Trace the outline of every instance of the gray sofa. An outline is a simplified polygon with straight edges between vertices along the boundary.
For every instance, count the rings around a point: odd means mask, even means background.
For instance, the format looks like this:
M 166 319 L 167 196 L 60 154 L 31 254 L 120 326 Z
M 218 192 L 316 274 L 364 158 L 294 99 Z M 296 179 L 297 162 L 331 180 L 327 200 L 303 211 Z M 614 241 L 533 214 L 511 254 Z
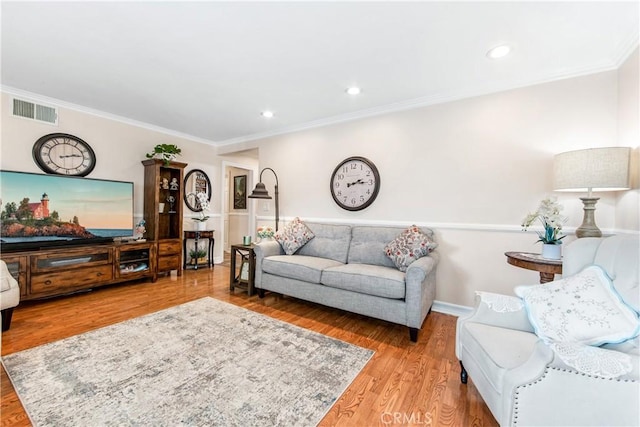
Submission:
M 411 341 L 417 342 L 418 331 L 431 308 L 435 295 L 435 279 L 438 256 L 434 252 L 411 263 L 405 272 L 401 272 L 385 254 L 384 247 L 402 232 L 405 228 L 390 227 L 356 226 L 313 223 L 305 223 L 316 236 L 293 255 L 286 255 L 277 241 L 262 242 L 255 246 L 256 264 L 255 285 L 261 298 L 267 290 L 336 308 L 399 324 L 409 327 Z M 432 238 L 434 233 L 428 229 L 421 230 Z

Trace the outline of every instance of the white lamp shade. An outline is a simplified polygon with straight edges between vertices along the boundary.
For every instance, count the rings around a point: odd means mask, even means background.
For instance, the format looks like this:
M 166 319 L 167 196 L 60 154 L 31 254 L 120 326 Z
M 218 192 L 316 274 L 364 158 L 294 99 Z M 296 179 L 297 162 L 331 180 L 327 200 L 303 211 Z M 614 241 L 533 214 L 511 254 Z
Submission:
M 627 147 L 607 147 L 572 151 L 559 154 L 554 157 L 554 190 L 580 192 L 589 191 L 611 191 L 628 190 L 630 186 L 629 176 L 631 148 Z

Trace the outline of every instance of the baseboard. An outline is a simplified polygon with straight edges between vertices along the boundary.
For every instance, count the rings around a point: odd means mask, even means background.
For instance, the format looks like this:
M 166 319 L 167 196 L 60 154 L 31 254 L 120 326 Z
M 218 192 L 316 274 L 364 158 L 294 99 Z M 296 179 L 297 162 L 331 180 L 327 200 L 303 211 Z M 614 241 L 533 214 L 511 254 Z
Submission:
M 451 315 L 458 317 L 464 316 L 472 312 L 473 308 L 471 307 L 449 303 L 435 300 L 433 304 L 432 310 L 440 313 Z

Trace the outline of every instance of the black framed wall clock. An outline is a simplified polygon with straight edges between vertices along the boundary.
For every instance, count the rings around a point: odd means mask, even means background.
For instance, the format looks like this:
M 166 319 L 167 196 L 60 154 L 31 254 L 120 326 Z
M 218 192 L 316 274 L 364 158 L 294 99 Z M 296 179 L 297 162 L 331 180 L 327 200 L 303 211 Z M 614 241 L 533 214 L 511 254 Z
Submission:
M 372 204 L 376 198 L 378 194 L 380 186 L 380 175 L 374 163 L 364 157 L 354 156 L 344 160 L 336 167 L 331 176 L 330 183 L 330 188 L 333 199 L 341 208 L 351 211 L 358 211 L 366 208 Z
M 94 168 L 96 164 L 96 157 L 95 153 L 88 143 L 77 137 L 69 134 L 61 133 L 52 133 L 39 138 L 34 145 L 32 152 L 34 160 L 39 167 L 46 173 L 63 175 L 78 176 L 83 177 L 89 174 Z

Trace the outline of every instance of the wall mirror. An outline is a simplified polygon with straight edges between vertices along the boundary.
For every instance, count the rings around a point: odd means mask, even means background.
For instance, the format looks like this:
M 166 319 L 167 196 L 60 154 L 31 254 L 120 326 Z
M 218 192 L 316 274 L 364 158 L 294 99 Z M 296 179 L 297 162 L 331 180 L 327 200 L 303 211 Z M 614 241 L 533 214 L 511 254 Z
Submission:
M 184 180 L 184 200 L 187 207 L 194 212 L 201 212 L 203 209 L 200 202 L 196 196 L 198 193 L 202 193 L 206 194 L 207 200 L 210 202 L 212 195 L 212 188 L 210 179 L 205 172 L 199 169 L 193 169 L 186 174 Z

